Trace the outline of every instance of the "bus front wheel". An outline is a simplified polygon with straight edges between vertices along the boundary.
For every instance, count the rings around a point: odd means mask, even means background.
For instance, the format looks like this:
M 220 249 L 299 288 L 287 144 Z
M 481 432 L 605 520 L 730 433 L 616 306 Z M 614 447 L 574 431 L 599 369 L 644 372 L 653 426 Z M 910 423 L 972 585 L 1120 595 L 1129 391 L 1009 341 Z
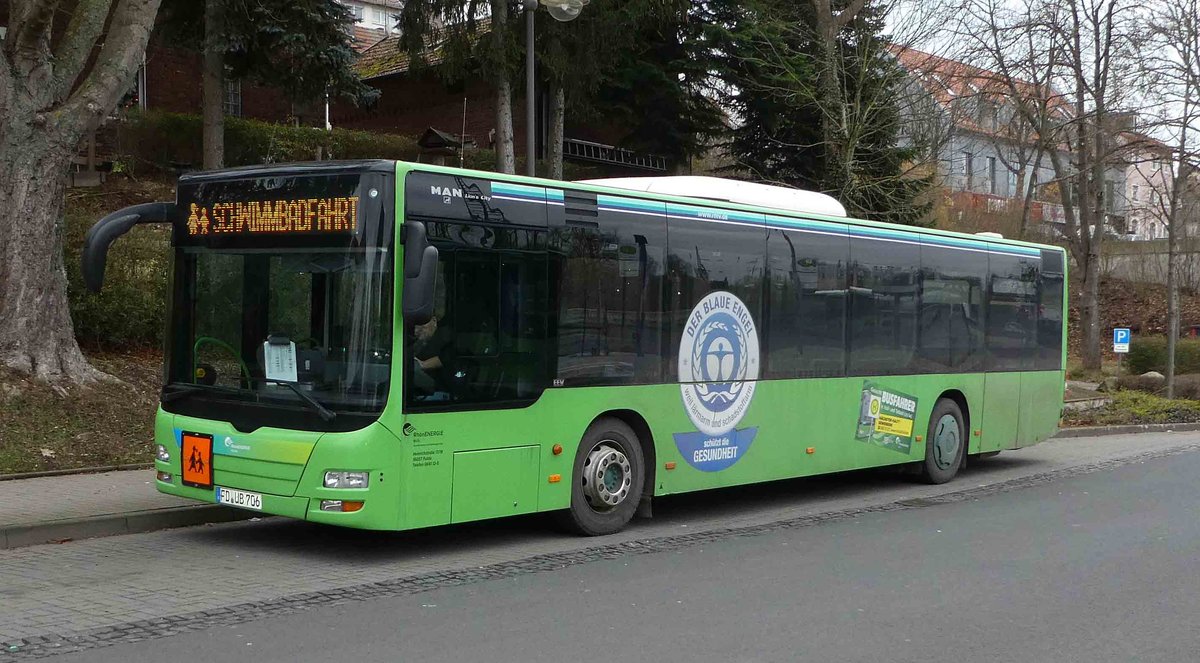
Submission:
M 935 405 L 930 417 L 926 445 L 925 457 L 922 467 L 922 478 L 927 482 L 933 484 L 943 484 L 953 479 L 961 466 L 966 445 L 965 428 L 963 424 L 963 416 L 958 405 L 950 399 L 940 399 Z
M 627 425 L 618 419 L 606 417 L 593 422 L 583 436 L 574 461 L 570 509 L 560 513 L 560 522 L 569 530 L 582 535 L 593 536 L 615 533 L 623 528 L 634 515 L 642 496 L 645 474 L 644 456 L 636 433 Z

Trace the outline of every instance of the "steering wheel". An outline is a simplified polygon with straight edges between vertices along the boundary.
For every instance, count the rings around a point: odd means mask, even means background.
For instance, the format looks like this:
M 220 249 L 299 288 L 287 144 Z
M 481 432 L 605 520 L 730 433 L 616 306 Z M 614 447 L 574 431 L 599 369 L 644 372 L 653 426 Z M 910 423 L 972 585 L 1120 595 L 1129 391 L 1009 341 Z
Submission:
M 229 344 L 224 341 L 214 337 L 202 336 L 197 338 L 193 346 L 193 379 L 199 364 L 197 361 L 198 351 L 202 345 L 209 344 L 225 349 L 236 358 L 242 371 L 243 375 L 248 385 L 252 382 L 248 368 L 246 364 L 237 351 Z

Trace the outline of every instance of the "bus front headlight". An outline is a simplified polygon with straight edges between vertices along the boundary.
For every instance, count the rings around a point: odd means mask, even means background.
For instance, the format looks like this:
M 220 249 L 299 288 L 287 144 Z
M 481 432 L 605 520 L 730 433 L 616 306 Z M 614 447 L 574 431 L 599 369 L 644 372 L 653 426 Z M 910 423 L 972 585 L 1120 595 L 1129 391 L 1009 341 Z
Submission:
M 170 454 L 166 447 L 159 443 L 156 447 L 156 456 L 157 460 L 161 461 L 166 462 L 170 460 Z
M 369 472 L 365 471 L 325 471 L 323 483 L 325 488 L 355 488 L 359 489 L 367 487 L 369 482 Z

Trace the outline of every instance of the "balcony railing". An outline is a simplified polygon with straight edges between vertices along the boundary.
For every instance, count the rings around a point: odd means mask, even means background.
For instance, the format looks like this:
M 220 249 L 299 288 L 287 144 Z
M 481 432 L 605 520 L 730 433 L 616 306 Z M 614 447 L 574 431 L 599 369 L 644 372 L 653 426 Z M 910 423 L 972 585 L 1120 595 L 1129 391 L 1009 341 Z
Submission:
M 563 150 L 564 158 L 601 163 L 622 165 L 631 168 L 652 171 L 663 172 L 667 170 L 667 159 L 661 156 L 642 154 L 608 145 L 568 138 L 563 138 Z

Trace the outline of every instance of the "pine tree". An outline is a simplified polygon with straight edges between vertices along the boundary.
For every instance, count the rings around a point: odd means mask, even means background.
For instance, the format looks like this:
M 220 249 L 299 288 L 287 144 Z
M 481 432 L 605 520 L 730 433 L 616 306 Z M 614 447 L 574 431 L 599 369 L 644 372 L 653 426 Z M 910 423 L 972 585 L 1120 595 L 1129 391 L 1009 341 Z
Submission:
M 852 214 L 883 221 L 918 224 L 928 209 L 919 199 L 931 182 L 905 174 L 909 151 L 899 146 L 900 114 L 895 99 L 904 74 L 892 58 L 883 28 L 883 12 L 877 4 L 864 5 L 837 33 L 835 73 L 845 102 L 822 93 L 819 81 L 823 64 L 814 10 L 810 4 L 777 0 L 717 1 L 698 4 L 699 19 L 708 26 L 703 37 L 713 61 L 714 88 L 733 116 L 733 127 L 728 134 L 727 148 L 735 163 L 734 169 L 754 179 L 827 192 L 840 200 Z M 824 133 L 826 120 L 833 126 L 837 144 Z

